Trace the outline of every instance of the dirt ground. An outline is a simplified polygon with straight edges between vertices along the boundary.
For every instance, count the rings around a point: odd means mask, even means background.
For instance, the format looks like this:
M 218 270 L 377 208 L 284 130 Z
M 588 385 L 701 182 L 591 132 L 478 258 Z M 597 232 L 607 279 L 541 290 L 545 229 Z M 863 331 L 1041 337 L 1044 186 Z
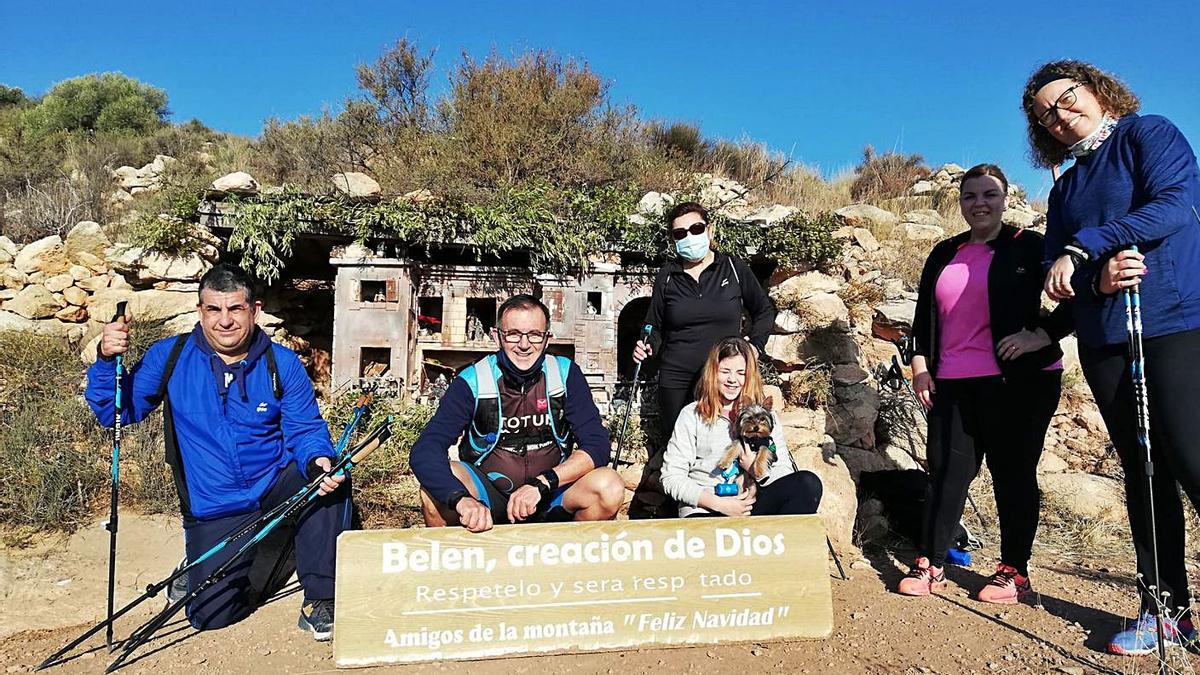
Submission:
M 573 673 L 652 673 L 673 672 L 736 673 L 772 671 L 787 673 L 1118 673 L 1156 672 L 1152 657 L 1118 658 L 1102 653 L 1106 638 L 1136 610 L 1130 562 L 1098 559 L 1067 561 L 1044 550 L 1036 554 L 1032 574 L 1039 597 L 1037 603 L 1008 607 L 984 605 L 967 597 L 992 570 L 988 548 L 976 554 L 973 568 L 950 568 L 951 586 L 937 598 L 908 599 L 887 591 L 904 571 L 885 553 L 847 563 L 850 581 L 833 578 L 835 630 L 828 640 L 718 645 L 379 668 L 374 672 Z M 24 550 L 0 550 L 0 666 L 10 673 L 27 671 L 103 616 L 106 579 L 107 534 L 98 526 Z M 169 624 L 121 673 L 310 673 L 334 671 L 331 645 L 316 643 L 294 627 L 300 596 L 294 583 L 244 623 L 220 631 L 198 634 L 180 618 Z M 121 521 L 120 598 L 132 598 L 141 587 L 170 573 L 183 547 L 177 519 L 128 515 Z M 100 636 L 49 673 L 101 673 L 107 661 Z M 162 599 L 148 600 L 118 625 L 119 637 L 162 607 Z M 1177 672 L 1193 672 L 1200 658 L 1172 649 Z

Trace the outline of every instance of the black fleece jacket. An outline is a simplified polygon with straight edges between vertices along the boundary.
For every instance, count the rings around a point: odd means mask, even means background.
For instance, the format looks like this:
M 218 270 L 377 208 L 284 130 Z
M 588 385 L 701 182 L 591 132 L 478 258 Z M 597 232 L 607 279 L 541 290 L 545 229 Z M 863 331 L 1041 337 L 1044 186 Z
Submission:
M 650 345 L 659 358 L 659 385 L 671 388 L 687 388 L 703 367 L 709 351 L 721 338 L 742 336 L 743 312 L 748 312 L 750 320 L 747 339 L 763 353 L 774 324 L 776 310 L 752 271 L 743 261 L 718 251 L 712 263 L 700 274 L 698 282 L 686 272 L 678 262 L 673 260 L 666 263 L 657 275 L 645 323 L 653 327 Z
M 1024 329 L 1043 328 L 1052 341 L 1051 345 L 1013 360 L 997 359 L 1003 377 L 1010 377 L 1043 369 L 1061 358 L 1063 353 L 1057 342 L 1074 330 L 1071 302 L 1060 303 L 1047 317 L 1041 314 L 1041 296 L 1044 278 L 1041 262 L 1044 252 L 1044 239 L 1038 232 L 1004 225 L 997 237 L 988 243 L 994 251 L 988 274 L 988 304 L 993 347 L 1003 338 Z M 934 290 L 939 276 L 961 247 L 969 241 L 971 232 L 967 231 L 936 244 L 929 256 L 922 271 L 913 326 L 914 354 L 924 356 L 930 373 L 936 377 L 939 353 L 938 309 Z

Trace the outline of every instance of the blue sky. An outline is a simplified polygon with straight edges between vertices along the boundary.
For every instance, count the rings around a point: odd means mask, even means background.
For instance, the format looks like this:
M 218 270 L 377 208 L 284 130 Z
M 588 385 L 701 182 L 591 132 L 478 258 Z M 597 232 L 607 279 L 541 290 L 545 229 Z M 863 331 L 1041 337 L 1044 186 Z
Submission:
M 440 90 L 462 50 L 480 58 L 494 48 L 504 54 L 540 47 L 582 60 L 611 82 L 613 100 L 636 104 L 643 117 L 696 122 L 709 137 L 757 139 L 830 176 L 855 165 L 865 144 L 923 154 L 931 164 L 996 161 L 1034 196 L 1045 195 L 1051 180 L 1027 162 L 1019 98 L 1024 79 L 1040 61 L 1066 57 L 1086 59 L 1122 76 L 1143 99 L 1143 111 L 1167 115 L 1200 145 L 1200 13 L 1192 1 L 1150 1 L 901 3 L 869 0 L 833 10 L 830 3 L 780 2 L 315 2 L 126 2 L 118 5 L 46 0 L 34 3 L 4 2 L 0 9 L 0 81 L 38 95 L 60 80 L 90 72 L 119 71 L 167 90 L 176 122 L 196 117 L 215 128 L 254 136 L 270 115 L 288 118 L 336 106 L 355 91 L 354 66 L 372 60 L 399 36 L 408 36 L 425 49 L 436 49 L 434 87 Z

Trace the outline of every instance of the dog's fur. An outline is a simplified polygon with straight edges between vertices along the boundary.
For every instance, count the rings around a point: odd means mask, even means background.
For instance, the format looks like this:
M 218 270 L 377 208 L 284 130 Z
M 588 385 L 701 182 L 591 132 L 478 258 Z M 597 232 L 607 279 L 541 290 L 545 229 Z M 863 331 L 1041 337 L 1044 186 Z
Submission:
M 754 449 L 756 456 L 750 468 L 743 471 L 738 475 L 739 493 L 746 491 L 756 492 L 758 482 L 768 475 L 777 455 L 769 450 L 770 438 L 775 422 L 771 410 L 773 403 L 772 397 L 768 397 L 762 405 L 752 404 L 739 411 L 735 425 L 736 437 L 728 447 L 718 466 L 722 471 L 726 470 L 736 462 L 744 444 L 750 444 Z M 745 478 L 748 474 L 752 480 L 747 482 Z

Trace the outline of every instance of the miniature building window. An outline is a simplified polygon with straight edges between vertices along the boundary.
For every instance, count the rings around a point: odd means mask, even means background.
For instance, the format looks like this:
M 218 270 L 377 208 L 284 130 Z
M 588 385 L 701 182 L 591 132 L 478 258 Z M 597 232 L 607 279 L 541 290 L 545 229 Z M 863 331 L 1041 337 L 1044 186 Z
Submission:
M 386 374 L 390 367 L 391 357 L 391 349 L 384 347 L 363 347 L 361 350 L 359 378 L 378 378 Z
M 590 316 L 596 316 L 601 315 L 603 310 L 602 303 L 602 293 L 598 291 L 591 291 L 586 293 L 586 304 L 584 308 L 585 315 Z
M 443 311 L 443 298 L 439 296 L 418 297 L 418 313 L 417 318 L 418 338 L 440 338 L 442 333 Z
M 495 298 L 466 298 L 467 318 L 466 333 L 468 341 L 486 340 L 491 330 L 496 324 L 497 303 Z
M 387 283 L 383 280 L 360 280 L 359 285 L 359 296 L 358 300 L 361 302 L 384 302 L 388 301 L 387 292 Z

